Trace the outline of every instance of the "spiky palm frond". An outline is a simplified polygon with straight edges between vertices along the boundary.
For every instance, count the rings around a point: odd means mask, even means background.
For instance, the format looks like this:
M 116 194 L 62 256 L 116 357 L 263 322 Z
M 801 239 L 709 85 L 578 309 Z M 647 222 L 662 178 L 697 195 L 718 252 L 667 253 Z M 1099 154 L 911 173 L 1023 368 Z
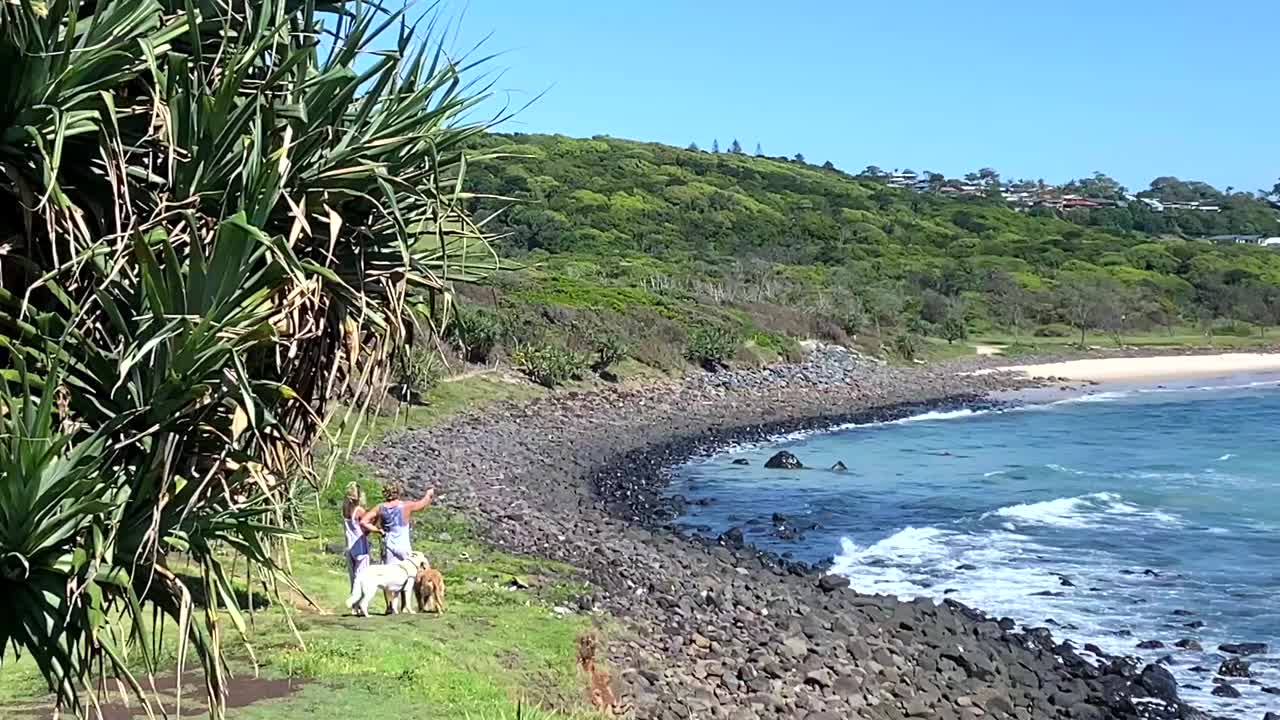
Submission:
M 0 653 L 19 648 L 35 656 L 61 704 L 79 714 L 94 704 L 92 675 L 118 674 L 142 696 L 125 652 L 139 646 L 142 666 L 150 669 L 162 623 L 146 621 L 145 607 L 177 619 L 180 643 L 193 646 L 208 682 L 211 706 L 220 715 L 225 679 L 220 620 L 245 629 L 219 548 L 243 554 L 266 583 L 289 582 L 276 552 L 286 532 L 281 511 L 339 397 L 363 407 L 382 389 L 392 356 L 410 339 L 412 307 L 447 302 L 450 281 L 482 277 L 498 263 L 484 235 L 463 210 L 467 142 L 489 124 L 467 120 L 487 91 L 470 78 L 479 60 L 462 64 L 448 57 L 431 21 L 421 41 L 401 14 L 342 0 L 99 0 L 95 2 L 12 0 L 0 6 L 0 82 L 13 89 L 0 104 L 0 345 L 6 409 L 1 415 L 0 518 L 41 518 L 0 527 L 0 593 L 8 611 L 0 620 Z M 208 608 L 197 622 L 192 590 L 169 567 L 176 553 L 196 566 Z

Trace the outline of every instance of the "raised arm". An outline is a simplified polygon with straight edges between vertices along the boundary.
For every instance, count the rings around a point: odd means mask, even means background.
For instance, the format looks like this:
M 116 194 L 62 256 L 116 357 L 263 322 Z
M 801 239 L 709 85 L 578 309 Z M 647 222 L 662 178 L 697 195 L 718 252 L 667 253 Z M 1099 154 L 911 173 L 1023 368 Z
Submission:
M 429 488 L 421 499 L 414 501 L 408 501 L 402 504 L 405 510 L 406 517 L 411 514 L 422 510 L 428 507 L 432 504 L 435 494 L 435 488 Z

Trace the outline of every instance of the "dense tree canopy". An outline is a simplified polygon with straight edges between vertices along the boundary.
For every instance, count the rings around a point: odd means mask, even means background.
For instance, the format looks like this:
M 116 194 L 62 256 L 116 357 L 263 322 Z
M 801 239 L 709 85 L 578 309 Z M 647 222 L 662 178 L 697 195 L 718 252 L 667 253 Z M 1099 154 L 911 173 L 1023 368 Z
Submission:
M 906 298 L 895 313 L 878 313 L 882 321 L 895 314 L 903 322 L 921 315 L 925 289 L 949 299 L 976 296 L 968 314 L 985 313 L 994 324 L 1015 320 L 990 308 L 993 294 L 1017 300 L 1016 323 L 1049 322 L 1096 325 L 1104 316 L 1145 317 L 1153 327 L 1170 314 L 1191 322 L 1204 311 L 1220 318 L 1246 317 L 1222 305 L 1245 305 L 1243 296 L 1280 288 L 1280 253 L 1256 246 L 1210 243 L 1197 237 L 1219 232 L 1280 234 L 1275 212 L 1256 196 L 1221 194 L 1206 185 L 1159 177 L 1143 195 L 1212 199 L 1223 204 L 1223 212 L 1156 212 L 1146 203 L 1061 213 L 1042 208 L 1019 213 L 996 196 L 965 198 L 887 187 L 879 168 L 869 167 L 859 177 L 794 161 L 733 154 L 710 154 L 604 137 L 582 140 L 556 136 L 492 135 L 481 142 L 511 159 L 470 169 L 469 180 L 478 193 L 514 199 L 515 203 L 492 221 L 510 254 L 546 257 L 587 256 L 610 261 L 663 262 L 663 273 L 720 278 L 745 261 L 763 262 L 792 286 L 805 285 L 818 295 L 842 287 L 875 320 L 887 287 Z M 940 336 L 961 332 L 954 313 L 938 311 L 920 320 Z M 1124 188 L 1099 172 L 1076 185 L 1117 196 Z M 1115 294 L 1120 287 L 1130 311 L 1083 302 L 1081 295 Z M 977 182 L 996 184 L 1000 173 L 987 167 L 973 174 Z M 500 208 L 498 201 L 480 201 L 481 212 Z

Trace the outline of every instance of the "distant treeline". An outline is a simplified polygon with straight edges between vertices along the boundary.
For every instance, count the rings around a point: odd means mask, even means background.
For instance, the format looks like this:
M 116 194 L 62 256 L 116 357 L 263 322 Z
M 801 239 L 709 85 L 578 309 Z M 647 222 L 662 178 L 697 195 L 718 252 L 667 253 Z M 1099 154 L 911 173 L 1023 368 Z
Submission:
M 468 183 L 473 192 L 512 199 L 475 201 L 481 215 L 506 207 L 488 227 L 503 235 L 499 244 L 509 256 L 540 260 L 553 276 L 564 269 L 574 280 L 719 303 L 770 303 L 835 318 L 850 333 L 861 331 L 960 336 L 983 323 L 1020 332 L 1051 331 L 1056 325 L 1132 331 L 1185 323 L 1250 323 L 1265 327 L 1280 322 L 1280 252 L 1252 246 L 1214 244 L 1193 237 L 1202 234 L 1280 234 L 1275 212 L 1264 199 L 1243 193 L 1215 193 L 1222 212 L 1154 211 L 1143 203 L 1091 210 L 1017 212 L 996 198 L 955 198 L 897 188 L 832 169 L 738 153 L 714 153 L 602 137 L 583 139 L 535 135 L 489 135 L 479 142 L 505 156 L 469 169 Z M 1161 177 L 1144 196 L 1161 191 L 1205 198 L 1205 185 Z

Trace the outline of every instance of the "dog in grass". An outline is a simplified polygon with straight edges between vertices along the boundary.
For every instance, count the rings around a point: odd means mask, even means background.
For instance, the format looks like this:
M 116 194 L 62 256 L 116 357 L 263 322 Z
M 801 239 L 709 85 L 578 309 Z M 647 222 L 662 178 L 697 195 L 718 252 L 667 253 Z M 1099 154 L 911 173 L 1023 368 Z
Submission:
M 380 588 L 391 591 L 391 602 L 388 608 L 388 614 L 403 612 L 414 613 L 409 598 L 411 592 L 415 591 L 415 582 L 420 572 L 430 569 L 430 564 L 424 555 L 415 552 L 410 554 L 405 560 L 392 564 L 369 565 L 357 575 L 353 583 L 352 592 L 345 604 L 358 616 L 367 617 L 369 605 Z
M 419 612 L 433 612 L 441 614 L 445 611 L 445 585 L 443 576 L 440 571 L 429 567 L 421 567 L 417 572 L 414 583 L 414 591 Z

